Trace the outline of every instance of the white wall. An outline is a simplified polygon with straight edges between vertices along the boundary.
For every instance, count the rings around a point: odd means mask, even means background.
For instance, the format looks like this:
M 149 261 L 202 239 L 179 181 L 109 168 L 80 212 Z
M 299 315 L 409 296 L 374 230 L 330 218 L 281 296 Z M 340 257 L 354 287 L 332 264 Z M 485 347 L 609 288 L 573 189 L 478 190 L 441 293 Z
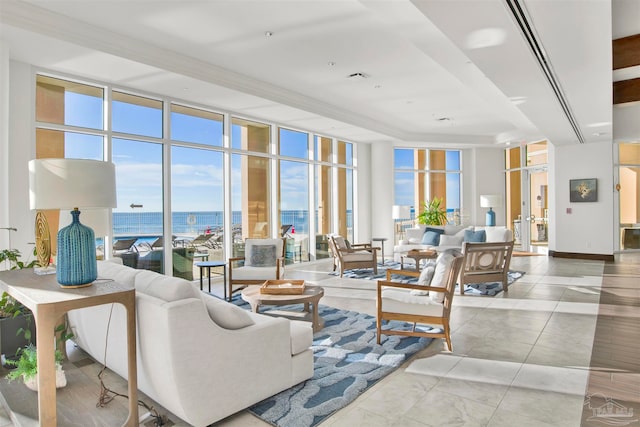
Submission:
M 10 227 L 9 214 L 9 180 L 7 179 L 6 172 L 9 168 L 9 132 L 8 128 L 9 118 L 9 90 L 10 86 L 9 73 L 10 68 L 8 46 L 0 40 L 0 172 L 0 203 L 0 227 Z M 5 230 L 0 230 L 0 249 L 9 248 L 9 232 Z
M 555 180 L 550 187 L 554 187 L 555 192 L 550 192 L 553 202 L 551 212 L 549 249 L 558 252 L 612 255 L 614 251 L 615 218 L 613 205 L 614 197 L 612 142 L 581 144 L 554 147 L 552 168 Z M 586 203 L 569 203 L 569 179 L 597 178 L 598 202 Z M 567 208 L 571 208 L 571 213 L 567 213 Z
M 357 175 L 356 192 L 355 196 L 357 204 L 357 209 L 358 221 L 353 220 L 356 224 L 356 229 L 354 232 L 355 243 L 362 243 L 367 242 L 371 239 L 372 225 L 372 218 L 368 213 L 372 211 L 372 190 L 369 177 L 371 176 L 371 146 L 368 144 L 357 144 Z
M 6 116 L 0 117 L 2 128 L 8 128 L 8 167 L 0 170 L 0 180 L 9 184 L 8 194 L 0 193 L 1 198 L 0 202 L 8 206 L 7 223 L 0 226 L 9 226 L 17 228 L 18 232 L 12 232 L 12 247 L 21 251 L 24 261 L 32 259 L 34 236 L 34 223 L 35 215 L 29 210 L 28 162 L 32 157 L 34 133 L 32 116 L 34 99 L 31 67 L 27 64 L 10 60 L 9 65 L 9 111 L 8 124 Z
M 371 207 L 370 211 L 362 211 L 359 220 L 366 220 L 365 216 L 370 217 L 371 231 L 370 237 L 379 237 L 388 239 L 385 243 L 385 254 L 390 257 L 393 253 L 394 237 L 394 223 L 392 217 L 392 207 L 394 203 L 394 173 L 393 166 L 394 146 L 390 143 L 376 143 L 370 145 L 371 151 L 370 174 L 370 178 L 369 182 L 371 190 Z M 380 246 L 377 242 L 375 246 Z M 368 240 L 362 240 L 363 243 Z
M 463 160 L 464 186 L 463 191 L 465 195 L 463 212 L 469 219 L 465 223 L 481 226 L 486 224 L 486 214 L 488 208 L 480 208 L 480 195 L 487 195 L 498 194 L 502 196 L 502 207 L 492 207 L 496 214 L 496 225 L 505 225 L 505 203 L 504 148 L 475 148 L 470 150 L 463 150 Z

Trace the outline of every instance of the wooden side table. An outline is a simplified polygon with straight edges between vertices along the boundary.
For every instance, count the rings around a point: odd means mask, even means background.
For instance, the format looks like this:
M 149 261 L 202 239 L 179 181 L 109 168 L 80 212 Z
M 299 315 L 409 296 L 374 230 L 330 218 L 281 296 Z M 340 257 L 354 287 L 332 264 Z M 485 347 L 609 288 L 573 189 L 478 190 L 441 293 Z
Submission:
M 385 261 L 384 242 L 388 240 L 386 237 L 374 237 L 370 240 L 372 240 L 372 242 L 380 242 L 381 244 L 382 260 L 383 265 Z
M 54 341 L 54 329 L 66 312 L 76 309 L 111 303 L 120 303 L 127 309 L 128 383 L 129 413 L 124 426 L 137 426 L 139 422 L 138 417 L 136 348 L 135 289 L 112 281 L 96 281 L 91 287 L 77 288 L 62 288 L 57 282 L 55 275 L 37 275 L 32 268 L 0 272 L 0 288 L 32 311 L 36 324 L 36 337 L 38 372 L 37 377 L 39 386 L 38 399 L 39 426 L 57 426 L 57 416 L 55 378 Z
M 404 257 L 414 259 L 416 267 L 416 271 L 420 272 L 420 261 L 427 259 L 433 259 L 437 258 L 437 252 L 434 250 L 424 250 L 412 249 L 414 250 L 409 250 L 407 254 L 401 257 L 401 269 L 404 269 Z

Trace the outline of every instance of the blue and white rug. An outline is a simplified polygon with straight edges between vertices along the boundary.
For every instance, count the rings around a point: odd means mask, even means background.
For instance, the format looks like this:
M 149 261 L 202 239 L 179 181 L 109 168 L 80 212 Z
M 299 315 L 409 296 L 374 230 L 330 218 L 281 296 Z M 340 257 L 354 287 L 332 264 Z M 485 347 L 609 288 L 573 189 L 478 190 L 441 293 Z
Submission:
M 383 264 L 378 264 L 378 273 L 374 274 L 372 268 L 350 269 L 345 271 L 343 275 L 344 278 L 372 280 L 386 280 L 386 273 L 387 269 L 401 270 L 400 263 L 393 261 L 387 261 Z M 502 282 L 489 282 L 488 283 L 472 284 L 465 285 L 465 295 L 495 296 L 503 290 Z M 391 280 L 402 283 L 417 283 L 418 278 L 415 277 L 393 274 Z M 526 272 L 518 271 L 508 271 L 508 283 L 511 284 L 523 276 Z M 339 276 L 339 271 L 329 273 L 330 275 Z M 458 294 L 457 286 L 456 288 L 456 294 Z
M 325 320 L 325 327 L 314 335 L 312 349 L 314 353 L 314 376 L 310 379 L 248 408 L 250 412 L 272 425 L 283 427 L 313 427 L 335 412 L 349 404 L 375 383 L 396 369 L 418 351 L 423 349 L 433 340 L 429 338 L 405 337 L 382 335 L 380 346 L 376 342 L 376 330 L 375 317 L 366 314 L 319 305 L 319 315 Z M 407 323 L 389 322 L 395 328 L 402 327 L 409 329 L 412 325 Z M 435 333 L 441 330 L 432 329 Z M 422 329 L 429 330 L 429 326 Z

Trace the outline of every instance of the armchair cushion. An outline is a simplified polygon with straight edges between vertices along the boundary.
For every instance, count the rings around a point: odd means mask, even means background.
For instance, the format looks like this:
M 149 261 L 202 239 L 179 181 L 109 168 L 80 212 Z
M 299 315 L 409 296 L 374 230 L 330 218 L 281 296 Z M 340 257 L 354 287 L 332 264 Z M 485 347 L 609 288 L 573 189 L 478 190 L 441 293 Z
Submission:
M 223 328 L 231 330 L 235 330 L 256 324 L 255 323 L 247 311 L 240 308 L 232 304 L 230 304 L 212 297 L 203 297 L 206 307 L 210 317 L 216 324 Z
M 444 234 L 440 236 L 439 246 L 461 246 L 463 242 L 463 237 L 461 234 L 460 236 L 456 234 L 454 235 L 448 235 Z
M 276 280 L 280 279 L 284 277 L 284 271 L 280 271 L 280 277 L 276 277 L 277 273 L 277 269 L 275 267 L 271 268 L 248 266 L 242 266 L 244 267 L 233 268 L 233 277 L 232 275 L 234 281 L 241 280 Z
M 262 267 L 275 266 L 276 262 L 277 255 L 276 250 L 276 245 L 253 245 L 251 249 L 250 260 L 249 265 L 257 267 Z
M 389 288 L 382 289 L 382 299 L 385 312 L 390 312 L 424 316 L 433 316 L 438 317 L 443 315 L 444 307 L 442 303 L 437 303 L 428 297 L 415 295 L 405 289 Z

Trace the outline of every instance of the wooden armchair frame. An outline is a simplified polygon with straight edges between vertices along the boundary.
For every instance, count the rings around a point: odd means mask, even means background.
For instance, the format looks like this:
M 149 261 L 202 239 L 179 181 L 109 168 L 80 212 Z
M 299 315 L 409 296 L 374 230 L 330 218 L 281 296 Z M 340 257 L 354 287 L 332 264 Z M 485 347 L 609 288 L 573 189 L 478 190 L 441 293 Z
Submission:
M 453 351 L 450 335 L 450 315 L 457 278 L 462 267 L 463 255 L 456 255 L 447 277 L 445 287 L 436 287 L 394 282 L 390 280 L 392 274 L 400 274 L 415 277 L 420 277 L 420 272 L 405 270 L 387 270 L 387 280 L 377 282 L 377 317 L 376 321 L 377 331 L 377 343 L 380 344 L 381 334 L 390 335 L 415 336 L 431 338 L 445 338 L 449 351 Z M 385 311 L 382 298 L 382 291 L 384 287 L 388 287 L 408 290 L 433 291 L 444 293 L 442 316 L 436 316 L 393 312 Z M 390 329 L 382 330 L 382 321 L 396 320 L 413 323 L 413 327 L 411 331 Z M 442 326 L 443 331 L 438 333 L 421 332 L 415 329 L 417 323 Z M 420 298 L 431 298 L 428 296 L 421 296 Z
M 334 272 L 339 265 L 340 271 L 340 277 L 342 277 L 345 270 L 355 268 L 373 268 L 374 274 L 377 274 L 377 253 L 378 247 L 374 247 L 369 243 L 351 244 L 351 248 L 342 247 L 336 242 L 336 238 L 342 236 L 333 236 L 333 235 L 329 237 L 329 246 L 333 256 L 334 265 L 333 266 L 333 270 Z M 360 259 L 354 260 L 349 257 L 350 254 L 363 254 L 365 253 L 371 255 L 370 260 L 368 256 L 366 259 Z
M 508 292 L 508 272 L 513 249 L 514 241 L 506 242 L 475 243 L 465 242 L 463 246 L 464 262 L 460 274 L 459 282 L 460 284 L 460 294 L 464 295 L 464 285 L 471 283 L 481 283 L 498 281 L 503 283 L 503 291 Z

